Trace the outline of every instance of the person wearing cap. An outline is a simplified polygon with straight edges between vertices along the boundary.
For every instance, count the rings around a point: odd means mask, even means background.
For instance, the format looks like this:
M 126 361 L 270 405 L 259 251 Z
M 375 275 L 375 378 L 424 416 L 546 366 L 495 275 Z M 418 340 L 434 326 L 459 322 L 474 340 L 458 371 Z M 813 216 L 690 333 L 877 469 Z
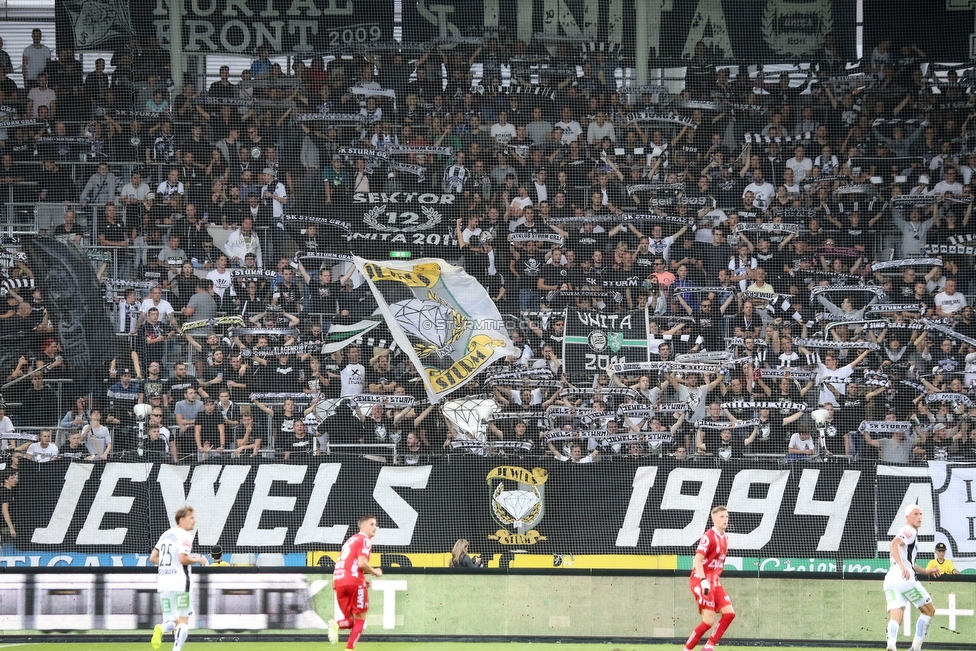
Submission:
M 938 574 L 933 573 L 933 575 L 950 575 L 961 574 L 955 566 L 952 560 L 946 558 L 947 548 L 946 544 L 942 542 L 938 542 L 935 546 L 935 558 L 929 560 L 926 566 L 926 570 L 931 572 L 933 569 L 938 568 Z
M 229 566 L 229 563 L 222 558 L 223 554 L 223 550 L 221 545 L 214 545 L 211 550 L 211 554 L 212 562 L 210 563 L 210 567 L 216 567 Z

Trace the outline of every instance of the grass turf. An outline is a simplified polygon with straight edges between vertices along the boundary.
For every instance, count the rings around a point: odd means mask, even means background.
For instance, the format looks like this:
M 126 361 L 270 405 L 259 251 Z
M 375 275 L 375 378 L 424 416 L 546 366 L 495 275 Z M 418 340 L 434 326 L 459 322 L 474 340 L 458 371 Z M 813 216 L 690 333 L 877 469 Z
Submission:
M 455 651 L 514 651 L 528 647 L 532 651 L 659 651 L 678 648 L 675 644 L 638 645 L 634 644 L 495 643 L 411 643 L 371 642 L 364 641 L 357 644 L 357 651 L 429 651 L 432 647 Z M 145 643 L 90 643 L 82 642 L 5 644 L 0 639 L 0 650 L 23 651 L 147 651 L 150 647 L 148 633 Z M 310 643 L 290 642 L 194 642 L 191 634 L 184 648 L 188 651 L 308 651 Z M 332 649 L 339 651 L 346 647 L 342 641 L 335 646 L 319 642 L 313 643 L 321 651 Z M 757 651 L 758 647 L 739 647 L 722 645 L 721 651 Z M 790 651 L 814 651 L 825 647 L 790 647 Z M 172 646 L 172 641 L 164 638 L 161 651 L 168 651 Z M 865 651 L 862 649 L 833 647 L 829 651 Z

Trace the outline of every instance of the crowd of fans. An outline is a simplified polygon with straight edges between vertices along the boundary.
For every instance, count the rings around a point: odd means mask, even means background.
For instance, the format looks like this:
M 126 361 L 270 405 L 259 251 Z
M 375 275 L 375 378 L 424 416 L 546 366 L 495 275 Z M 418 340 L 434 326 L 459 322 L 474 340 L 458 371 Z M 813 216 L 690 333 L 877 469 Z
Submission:
M 964 294 L 974 291 L 971 210 L 975 138 L 967 129 L 975 110 L 967 74 L 929 61 L 917 47 L 882 43 L 852 70 L 826 49 L 816 59 L 771 78 L 759 67 L 714 65 L 700 51 L 678 93 L 669 85 L 619 89 L 619 64 L 610 53 L 540 57 L 534 49 L 487 39 L 484 45 L 301 60 L 285 71 L 260 47 L 255 62 L 233 82 L 226 66 L 212 84 L 190 79 L 177 95 L 168 90 L 168 55 L 153 44 L 132 43 L 86 75 L 72 51 L 50 52 L 37 29 L 23 59 L 21 86 L 0 48 L 0 111 L 15 126 L 0 127 L 0 192 L 36 207 L 36 230 L 86 248 L 118 311 L 118 347 L 100 395 L 73 395 L 65 368 L 26 260 L 8 251 L 0 332 L 24 346 L 5 371 L 10 414 L 0 411 L 0 434 L 40 430 L 36 441 L 4 440 L 32 460 L 150 457 L 175 462 L 225 455 L 292 459 L 327 453 L 334 444 L 397 444 L 399 461 L 413 464 L 436 450 L 553 457 L 566 462 L 591 462 L 606 456 L 728 459 L 759 453 L 790 460 L 879 454 L 886 463 L 976 456 L 972 383 L 976 376 L 976 320 Z M 424 252 L 459 261 L 512 319 L 510 333 L 521 354 L 502 365 L 506 379 L 477 378 L 461 394 L 490 394 L 502 411 L 479 431 L 465 432 L 428 402 L 416 368 L 388 346 L 389 332 L 331 354 L 254 355 L 261 348 L 324 342 L 331 325 L 369 317 L 376 305 L 352 265 L 322 256 L 350 252 L 327 218 L 362 226 L 357 193 L 454 194 L 439 230 L 459 245 Z M 648 310 L 650 360 L 668 363 L 588 374 L 561 367 L 566 321 L 580 311 L 620 312 Z M 413 405 L 401 401 L 330 404 L 331 399 L 361 395 L 414 397 Z M 235 314 L 263 334 L 237 334 L 212 319 Z M 141 427 L 133 409 L 141 403 L 152 407 Z M 830 415 L 814 423 L 808 412 L 821 405 Z M 864 430 L 862 421 L 908 423 Z M 483 436 L 492 446 L 464 445 Z M 295 394 L 283 400 L 256 396 Z

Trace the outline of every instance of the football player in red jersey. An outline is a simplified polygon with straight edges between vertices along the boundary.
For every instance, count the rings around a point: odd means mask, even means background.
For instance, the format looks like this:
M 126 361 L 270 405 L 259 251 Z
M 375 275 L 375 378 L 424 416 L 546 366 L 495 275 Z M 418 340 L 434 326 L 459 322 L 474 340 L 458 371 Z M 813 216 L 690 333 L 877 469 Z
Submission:
M 345 649 L 353 650 L 361 634 L 368 610 L 368 593 L 365 578 L 367 574 L 382 576 L 382 570 L 369 565 L 372 542 L 378 527 L 376 516 L 368 515 L 360 518 L 358 522 L 359 532 L 348 539 L 344 544 L 334 569 L 333 586 L 339 607 L 345 617 L 341 621 L 329 621 L 329 641 L 334 644 L 338 641 L 338 629 L 351 629 Z
M 710 651 L 720 640 L 735 616 L 731 601 L 721 584 L 720 579 L 726 558 L 728 547 L 726 532 L 729 516 L 726 506 L 716 506 L 711 510 L 712 527 L 703 534 L 697 546 L 694 558 L 694 568 L 690 578 L 690 587 L 695 597 L 703 620 L 694 630 L 684 646 L 687 651 L 692 651 L 703 636 L 715 623 L 717 613 L 721 614 L 717 627 L 704 646 L 705 651 Z

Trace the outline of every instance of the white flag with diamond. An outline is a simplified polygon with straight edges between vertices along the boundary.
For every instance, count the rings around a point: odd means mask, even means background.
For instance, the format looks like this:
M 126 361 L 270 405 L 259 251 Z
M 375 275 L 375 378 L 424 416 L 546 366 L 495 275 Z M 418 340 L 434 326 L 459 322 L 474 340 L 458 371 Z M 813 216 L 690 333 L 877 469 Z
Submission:
M 431 402 L 435 403 L 481 373 L 494 362 L 507 356 L 518 354 L 510 339 L 500 314 L 487 291 L 475 278 L 443 260 L 426 258 L 414 262 L 402 261 L 373 262 L 354 256 L 354 262 L 368 283 L 394 339 L 419 371 Z

